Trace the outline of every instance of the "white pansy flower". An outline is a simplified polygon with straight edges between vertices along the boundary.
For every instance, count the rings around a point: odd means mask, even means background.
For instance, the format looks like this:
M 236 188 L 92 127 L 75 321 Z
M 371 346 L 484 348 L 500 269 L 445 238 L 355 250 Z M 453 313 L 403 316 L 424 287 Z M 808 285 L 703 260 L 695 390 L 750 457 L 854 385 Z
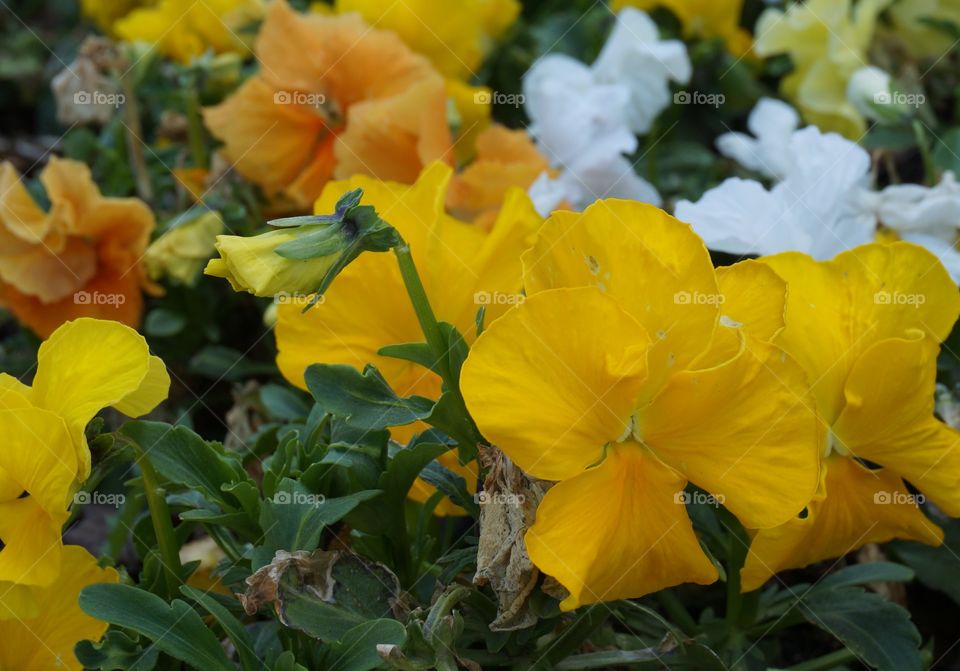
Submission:
M 747 127 L 753 136 L 738 132 L 731 132 L 721 135 L 716 142 L 717 149 L 724 155 L 735 160 L 744 167 L 770 178 L 783 179 L 790 163 L 789 148 L 792 135 L 799 127 L 800 119 L 798 113 L 789 105 L 779 100 L 768 98 L 761 98 L 748 117 Z
M 681 200 L 676 207 L 677 218 L 690 223 L 710 249 L 741 255 L 762 255 L 790 251 L 801 251 L 819 259 L 827 259 L 844 250 L 873 240 L 876 220 L 867 191 L 870 162 L 868 154 L 859 146 L 833 133 L 823 133 L 813 125 L 792 133 L 783 154 L 786 160 L 777 168 L 784 178 L 769 190 L 755 180 L 729 179 L 707 192 L 695 203 Z
M 531 122 L 529 129 L 541 152 L 559 172 L 555 178 L 543 174 L 530 188 L 530 194 L 539 212 L 547 214 L 562 203 L 581 210 L 599 197 L 622 197 L 658 204 L 662 201 L 655 188 L 637 175 L 624 155 L 633 153 L 638 147 L 637 135 L 648 131 L 653 121 L 671 102 L 670 81 L 686 83 L 691 75 L 691 66 L 684 44 L 677 40 L 660 40 L 655 23 L 644 13 L 627 7 L 617 15 L 616 25 L 594 64 L 590 66 L 566 55 L 552 54 L 539 59 L 524 77 L 523 86 L 526 110 Z
M 960 187 L 953 172 L 946 171 L 937 185 L 933 188 L 915 184 L 891 185 L 879 192 L 876 205 L 877 216 L 883 225 L 900 233 L 917 232 L 943 236 L 956 236 L 960 225 Z

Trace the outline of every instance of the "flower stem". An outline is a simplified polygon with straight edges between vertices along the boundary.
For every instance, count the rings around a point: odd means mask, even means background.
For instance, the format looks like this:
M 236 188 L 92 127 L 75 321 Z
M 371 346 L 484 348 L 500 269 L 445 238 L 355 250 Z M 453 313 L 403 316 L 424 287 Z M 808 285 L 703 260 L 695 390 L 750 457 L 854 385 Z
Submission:
M 393 249 L 399 264 L 401 274 L 422 331 L 436 359 L 436 365 L 439 373 L 443 380 L 451 390 L 458 390 L 458 386 L 452 378 L 449 364 L 448 347 L 431 306 L 424 287 L 413 260 L 409 245 L 403 241 Z
M 160 486 L 155 470 L 146 455 L 139 446 L 136 446 L 137 454 L 137 462 L 141 470 L 144 488 L 151 517 L 161 556 L 167 588 L 167 596 L 171 597 L 176 594 L 181 583 L 181 566 L 178 546 L 171 521 L 171 516 L 165 497 L 165 490 Z
M 185 109 L 188 122 L 188 137 L 194 166 L 198 168 L 207 168 L 208 160 L 204 137 L 203 125 L 201 120 L 199 98 L 195 81 L 192 81 L 185 94 Z
M 670 589 L 665 589 L 657 592 L 656 596 L 661 605 L 664 609 L 672 622 L 679 627 L 682 632 L 690 636 L 694 635 L 697 631 L 697 624 L 693 617 L 677 596 Z
M 924 131 L 922 122 L 918 119 L 914 119 L 912 123 L 914 134 L 921 157 L 924 170 L 924 183 L 929 186 L 934 185 L 936 180 L 936 167 L 934 163 L 930 149 L 929 139 Z

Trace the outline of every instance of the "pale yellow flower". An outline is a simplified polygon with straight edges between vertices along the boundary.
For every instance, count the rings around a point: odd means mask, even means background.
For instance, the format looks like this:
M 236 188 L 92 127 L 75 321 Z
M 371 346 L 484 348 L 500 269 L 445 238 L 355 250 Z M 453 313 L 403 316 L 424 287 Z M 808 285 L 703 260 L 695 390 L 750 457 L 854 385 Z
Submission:
M 792 5 L 786 12 L 778 9 L 767 9 L 757 22 L 754 50 L 760 57 L 789 53 L 795 69 L 781 81 L 781 92 L 796 104 L 805 120 L 825 131 L 837 132 L 852 139 L 857 139 L 864 133 L 866 125 L 863 117 L 848 100 L 846 95 L 849 78 L 859 69 L 868 65 L 867 52 L 873 38 L 879 13 L 889 4 L 889 0 L 863 0 L 854 7 L 851 0 L 812 0 Z

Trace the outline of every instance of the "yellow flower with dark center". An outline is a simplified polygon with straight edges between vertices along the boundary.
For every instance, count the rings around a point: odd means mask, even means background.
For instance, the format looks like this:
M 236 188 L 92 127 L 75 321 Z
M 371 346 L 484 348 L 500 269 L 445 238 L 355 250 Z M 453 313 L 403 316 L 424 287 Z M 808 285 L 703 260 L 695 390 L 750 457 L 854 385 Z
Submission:
M 619 11 L 622 7 L 631 6 L 649 12 L 659 7 L 665 8 L 675 15 L 682 25 L 685 38 L 695 37 L 709 39 L 722 38 L 732 54 L 739 55 L 745 54 L 750 51 L 752 39 L 748 31 L 740 27 L 739 23 L 743 7 L 743 0 L 614 0 L 612 7 L 613 11 Z
M 0 596 L 0 638 L 5 642 L 0 648 L 0 671 L 47 671 L 54 669 L 69 671 L 81 671 L 83 667 L 74 655 L 74 648 L 78 642 L 85 640 L 100 640 L 109 625 L 87 615 L 78 606 L 79 592 L 89 585 L 99 583 L 116 583 L 120 580 L 114 568 L 100 568 L 95 558 L 80 546 L 65 546 L 63 550 L 57 578 L 48 587 L 33 589 L 33 595 L 37 608 L 36 614 L 28 616 L 10 609 L 6 596 Z
M 166 396 L 170 381 L 162 361 L 150 355 L 145 340 L 135 331 L 119 323 L 84 318 L 64 324 L 40 347 L 33 385 L 29 387 L 8 374 L 0 374 L 0 433 L 6 442 L 0 461 L 0 584 L 47 587 L 58 575 L 61 562 L 61 528 L 68 516 L 68 505 L 77 485 L 89 476 L 92 462 L 84 433 L 87 423 L 104 407 L 111 406 L 130 417 L 148 413 Z M 30 611 L 29 594 L 16 590 L 19 606 Z
M 463 394 L 482 433 L 531 476 L 559 482 L 548 491 L 524 540 L 535 565 L 570 590 L 561 607 L 567 611 L 587 603 L 639 596 L 684 582 L 707 584 L 718 579 L 716 567 L 702 551 L 685 508 L 687 482 L 697 484 L 749 526 L 774 527 L 797 515 L 815 493 L 818 477 L 820 431 L 802 369 L 780 349 L 767 343 L 783 326 L 784 282 L 767 268 L 751 260 L 715 272 L 702 241 L 687 226 L 654 207 L 630 201 L 609 200 L 596 202 L 583 213 L 555 212 L 544 225 L 536 243 L 523 257 L 527 301 L 492 324 L 474 346 L 462 371 Z
M 927 498 L 948 515 L 960 516 L 960 434 L 933 417 L 937 351 L 960 313 L 958 289 L 936 257 L 920 247 L 905 242 L 863 245 L 826 262 L 817 262 L 802 254 L 788 253 L 762 259 L 789 283 L 785 327 L 774 341 L 801 364 L 812 384 L 818 412 L 827 430 L 822 448 L 822 482 L 806 513 L 777 528 L 756 531 L 742 576 L 744 590 L 756 589 L 775 572 L 839 556 L 865 545 L 901 538 L 939 545 L 943 532 L 920 511 L 917 504 Z M 906 486 L 905 480 L 921 492 L 917 496 Z
M 446 215 L 444 205 L 452 171 L 441 163 L 430 165 L 412 186 L 359 177 L 329 184 L 315 206 L 318 213 L 332 212 L 339 197 L 353 188 L 363 188 L 362 204 L 374 205 L 380 217 L 395 227 L 408 243 L 437 318 L 455 325 L 469 342 L 474 339 L 476 311 L 485 304 L 488 324 L 522 298 L 520 257 L 541 222 L 525 194 L 517 188 L 508 193 L 498 217 L 488 231 Z M 440 391 L 440 379 L 434 373 L 414 363 L 378 354 L 382 346 L 424 341 L 393 254 L 370 254 L 361 255 L 336 278 L 319 305 L 302 314 L 302 303 L 292 302 L 279 305 L 276 327 L 279 369 L 290 382 L 305 389 L 304 370 L 313 363 L 349 364 L 360 369 L 372 362 L 399 395 L 415 394 L 436 399 Z M 460 468 L 454 453 L 446 453 L 440 462 L 463 475 L 471 487 L 476 482 L 476 467 Z M 394 437 L 404 442 L 425 426 L 413 425 L 394 428 Z M 419 480 L 412 495 L 423 502 L 434 490 Z M 461 510 L 445 501 L 438 510 L 448 513 Z

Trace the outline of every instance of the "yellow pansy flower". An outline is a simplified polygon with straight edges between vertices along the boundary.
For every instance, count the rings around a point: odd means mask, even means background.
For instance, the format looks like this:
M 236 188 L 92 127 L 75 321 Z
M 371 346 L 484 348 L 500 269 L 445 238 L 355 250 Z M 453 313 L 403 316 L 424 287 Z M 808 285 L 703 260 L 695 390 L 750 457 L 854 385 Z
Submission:
M 331 182 L 316 203 L 316 212 L 332 212 L 338 198 L 350 189 L 363 188 L 362 204 L 373 205 L 382 218 L 394 226 L 408 243 L 437 318 L 455 325 L 468 341 L 473 341 L 475 314 L 485 304 L 487 324 L 506 311 L 511 304 L 522 299 L 520 257 L 541 221 L 525 194 L 519 188 L 508 193 L 497 220 L 488 231 L 448 216 L 443 209 L 452 170 L 441 163 L 428 166 L 412 187 L 358 176 L 346 181 Z M 302 305 L 287 303 L 279 305 L 276 327 L 279 369 L 292 384 L 305 389 L 304 370 L 313 363 L 349 364 L 359 368 L 373 362 L 398 394 L 438 398 L 441 384 L 439 376 L 411 362 L 379 355 L 379 350 L 386 345 L 424 341 L 394 257 L 387 254 L 365 254 L 349 265 L 331 285 L 321 304 L 302 314 Z M 465 471 L 451 452 L 441 457 L 442 464 L 459 472 L 472 487 L 476 479 L 475 467 Z M 424 426 L 396 427 L 393 435 L 403 442 Z M 411 496 L 423 502 L 433 489 L 419 480 Z M 445 514 L 461 510 L 444 500 L 438 511 Z
M 142 0 L 81 0 L 81 8 L 83 15 L 91 19 L 102 30 L 109 33 L 117 20 L 126 15 L 132 10 L 150 2 Z
M 205 211 L 200 215 L 172 226 L 147 248 L 144 259 L 148 274 L 154 281 L 166 277 L 185 285 L 192 284 L 201 269 L 215 252 L 216 237 L 223 231 L 224 225 L 220 214 L 215 211 Z
M 854 72 L 868 65 L 867 51 L 872 41 L 878 16 L 891 0 L 862 0 L 854 6 L 851 0 L 811 0 L 791 5 L 787 12 L 770 7 L 760 16 L 755 31 L 754 51 L 761 56 L 789 53 L 795 69 L 781 81 L 781 92 L 796 104 L 806 121 L 825 131 L 833 131 L 852 139 L 860 139 L 866 128 L 864 119 L 847 98 L 847 85 Z
M 560 608 L 569 610 L 588 603 L 641 596 L 683 582 L 706 584 L 718 579 L 716 567 L 702 551 L 683 503 L 687 481 L 705 489 L 749 526 L 774 527 L 798 514 L 814 493 L 818 482 L 819 428 L 801 367 L 768 341 L 783 327 L 784 282 L 768 269 L 750 260 L 715 272 L 705 246 L 689 227 L 655 207 L 631 201 L 608 200 L 595 203 L 582 213 L 554 212 L 542 228 L 537 242 L 523 257 L 527 301 L 492 324 L 475 344 L 462 371 L 463 396 L 482 433 L 531 476 L 559 482 L 548 491 L 524 540 L 532 561 L 571 592 Z
M 87 423 L 106 405 L 134 417 L 150 412 L 166 395 L 170 380 L 161 360 L 150 355 L 145 340 L 135 330 L 116 322 L 84 318 L 61 325 L 39 348 L 37 370 L 31 387 L 11 376 L 0 372 L 0 434 L 6 440 L 0 463 L 0 584 L 47 586 L 57 577 L 61 560 L 61 528 L 68 516 L 68 503 L 78 484 L 90 476 L 91 460 L 84 433 Z M 22 608 L 29 608 L 29 594 L 17 591 Z
M 743 7 L 743 0 L 613 0 L 612 9 L 616 12 L 624 7 L 631 6 L 648 12 L 660 7 L 664 7 L 673 13 L 681 23 L 685 38 L 697 37 L 706 39 L 719 38 L 723 39 L 731 53 L 738 55 L 746 54 L 750 50 L 752 39 L 749 32 L 740 27 L 739 22 Z
M 785 327 L 774 341 L 802 365 L 812 383 L 817 409 L 825 426 L 821 486 L 804 514 L 781 526 L 756 532 L 741 578 L 744 590 L 756 589 L 775 572 L 842 555 L 868 543 L 880 543 L 899 537 L 935 545 L 942 541 L 942 531 L 923 515 L 916 504 L 925 496 L 949 516 L 960 516 L 960 434 L 933 416 L 937 351 L 960 313 L 960 297 L 953 281 L 935 256 L 917 245 L 898 243 L 863 245 L 823 263 L 793 252 L 762 259 L 789 283 Z M 904 480 L 921 490 L 920 498 L 912 495 Z
M 392 3 L 375 0 L 336 0 L 336 10 L 341 13 L 358 11 L 371 26 L 396 32 L 408 46 L 427 57 L 443 75 L 464 80 L 473 78 L 497 39 L 514 21 L 522 8 L 517 0 L 463 0 L 454 7 L 426 0 L 408 0 Z
M 46 587 L 33 590 L 38 607 L 37 614 L 29 618 L 9 609 L 6 597 L 0 595 L 0 640 L 5 641 L 0 648 L 0 671 L 47 671 L 57 669 L 68 671 L 81 671 L 83 667 L 74 655 L 74 646 L 82 640 L 100 640 L 109 625 L 87 615 L 78 606 L 79 592 L 88 585 L 99 583 L 117 583 L 119 579 L 114 568 L 100 568 L 95 558 L 80 546 L 65 546 L 63 550 L 57 579 Z
M 248 40 L 241 34 L 245 26 L 261 18 L 266 10 L 262 0 L 159 0 L 156 5 L 135 9 L 113 25 L 113 32 L 121 39 L 132 42 L 140 41 L 155 45 L 167 56 L 183 63 L 187 63 L 210 49 L 216 53 L 235 52 L 246 53 L 249 49 Z

